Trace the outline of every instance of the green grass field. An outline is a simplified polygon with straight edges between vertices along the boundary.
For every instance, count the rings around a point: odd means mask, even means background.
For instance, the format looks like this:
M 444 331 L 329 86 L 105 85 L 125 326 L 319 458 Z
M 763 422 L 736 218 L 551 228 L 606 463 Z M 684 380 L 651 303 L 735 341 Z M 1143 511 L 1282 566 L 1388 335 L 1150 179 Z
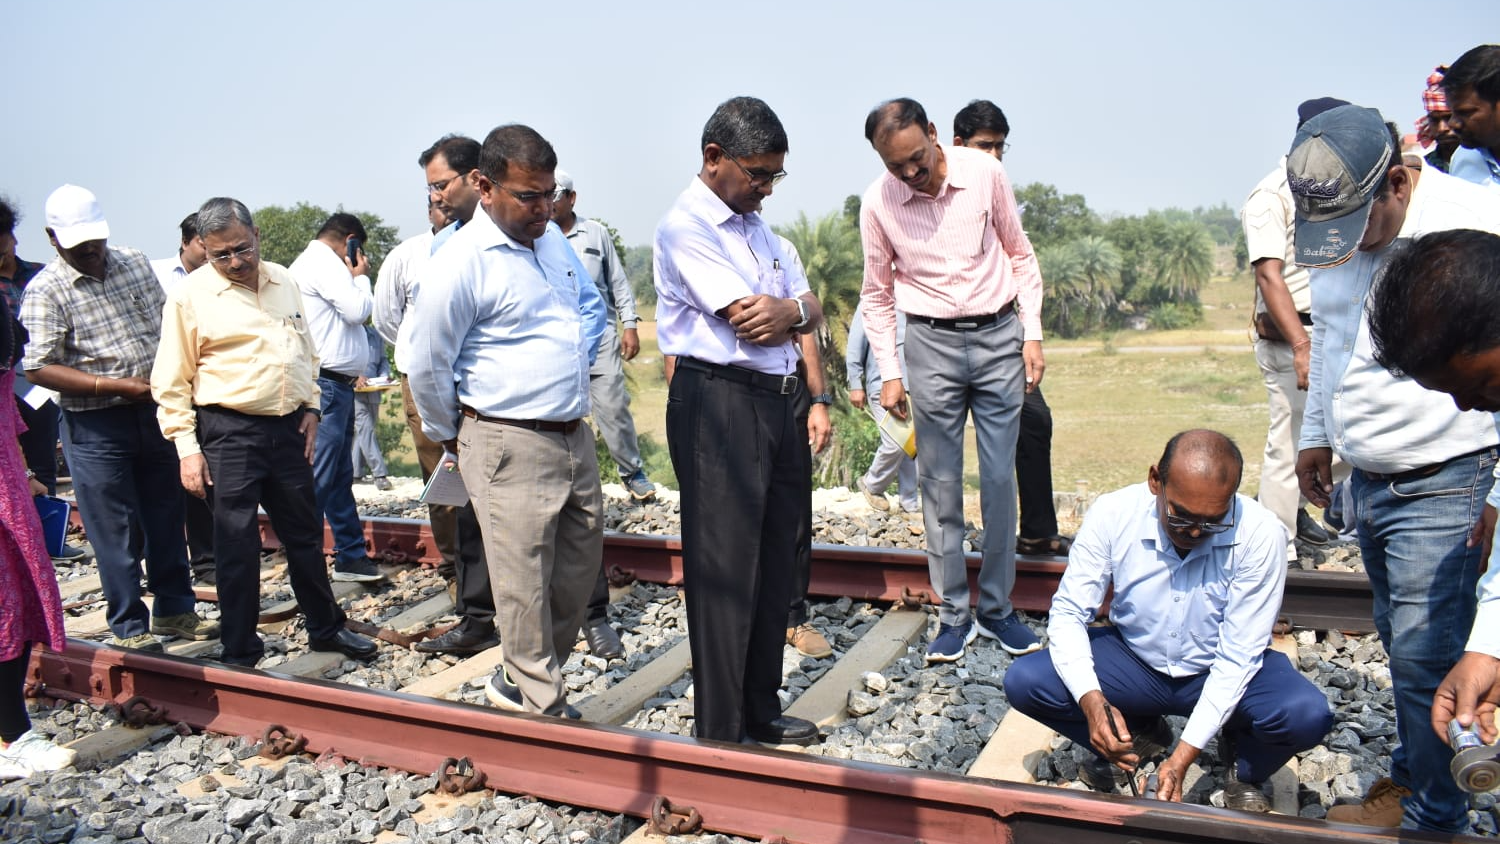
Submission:
M 1046 343 L 1050 353 L 1043 388 L 1054 415 L 1053 476 L 1056 491 L 1073 491 L 1081 482 L 1094 493 L 1141 481 L 1171 434 L 1187 428 L 1206 427 L 1224 431 L 1236 440 L 1247 459 L 1242 491 L 1253 495 L 1257 490 L 1267 420 L 1264 388 L 1247 332 L 1253 297 L 1253 283 L 1246 272 L 1232 277 L 1215 279 L 1202 292 L 1206 318 L 1201 326 L 1181 331 L 1121 331 L 1109 336 Z M 653 322 L 641 323 L 642 351 L 626 367 L 638 431 L 665 447 L 665 385 Z M 406 466 L 415 475 L 408 434 L 394 458 L 393 471 Z M 966 452 L 969 485 L 977 488 L 977 459 L 971 437 Z M 385 403 L 386 418 L 401 421 L 399 394 L 392 394 Z

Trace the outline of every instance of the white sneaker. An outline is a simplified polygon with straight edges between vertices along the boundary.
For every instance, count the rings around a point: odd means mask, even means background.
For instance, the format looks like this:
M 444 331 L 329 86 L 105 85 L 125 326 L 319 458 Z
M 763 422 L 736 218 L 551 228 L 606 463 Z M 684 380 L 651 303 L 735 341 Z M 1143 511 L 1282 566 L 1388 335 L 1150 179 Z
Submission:
M 18 762 L 7 760 L 0 760 L 0 782 L 25 778 L 29 776 L 31 772 Z
M 49 772 L 58 770 L 72 765 L 76 758 L 76 751 L 58 745 L 34 730 L 28 730 L 21 737 L 0 750 L 0 766 L 12 764 L 25 769 L 28 773 Z

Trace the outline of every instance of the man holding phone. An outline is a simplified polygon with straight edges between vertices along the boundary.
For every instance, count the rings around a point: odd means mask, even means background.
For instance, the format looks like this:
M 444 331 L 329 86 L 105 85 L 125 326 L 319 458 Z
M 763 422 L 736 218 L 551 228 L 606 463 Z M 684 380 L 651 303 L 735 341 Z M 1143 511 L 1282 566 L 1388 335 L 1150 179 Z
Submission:
M 313 466 L 317 503 L 326 518 L 334 538 L 335 561 L 332 579 L 336 581 L 376 582 L 384 577 L 369 557 L 352 490 L 353 472 L 350 456 L 354 435 L 354 386 L 365 367 L 370 348 L 362 325 L 371 315 L 373 303 L 368 261 L 361 247 L 367 238 L 365 228 L 356 216 L 341 211 L 330 216 L 289 269 L 301 289 L 308 327 L 317 351 L 322 418 L 316 443 Z

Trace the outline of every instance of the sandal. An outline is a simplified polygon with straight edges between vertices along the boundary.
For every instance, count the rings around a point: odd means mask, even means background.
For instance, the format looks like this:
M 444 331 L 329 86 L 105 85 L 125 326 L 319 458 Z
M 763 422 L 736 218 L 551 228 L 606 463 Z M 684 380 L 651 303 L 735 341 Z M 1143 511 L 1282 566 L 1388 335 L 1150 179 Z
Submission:
M 1015 551 L 1019 554 L 1034 556 L 1043 556 L 1066 557 L 1071 549 L 1071 539 L 1061 535 L 1054 535 L 1049 537 L 1037 538 L 1018 537 Z

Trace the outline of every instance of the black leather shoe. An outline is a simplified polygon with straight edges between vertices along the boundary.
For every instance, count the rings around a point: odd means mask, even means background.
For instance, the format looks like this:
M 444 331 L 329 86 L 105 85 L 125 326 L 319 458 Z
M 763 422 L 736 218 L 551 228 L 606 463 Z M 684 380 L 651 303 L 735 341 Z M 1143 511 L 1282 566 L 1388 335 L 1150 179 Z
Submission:
M 326 639 L 310 639 L 309 644 L 311 649 L 315 651 L 332 652 L 339 652 L 352 659 L 361 660 L 367 660 L 377 656 L 378 648 L 374 641 L 346 630 L 340 630 L 334 637 Z
M 1321 526 L 1304 510 L 1299 510 L 1296 519 L 1296 540 L 1309 545 L 1320 546 L 1327 545 L 1332 539 L 1328 532 Z
M 601 658 L 608 660 L 623 658 L 625 652 L 622 641 L 616 632 L 606 620 L 599 622 L 586 624 L 583 632 L 591 653 Z
M 474 655 L 499 645 L 500 641 L 493 629 L 488 631 L 478 630 L 466 630 L 461 626 L 454 628 L 443 635 L 416 643 L 411 647 L 418 652 L 433 654 Z
M 749 738 L 764 744 L 783 744 L 810 745 L 816 743 L 820 737 L 818 726 L 810 721 L 796 717 L 783 715 L 768 723 L 748 727 L 746 731 Z
M 1225 808 L 1248 812 L 1265 813 L 1270 811 L 1270 802 L 1258 785 L 1239 781 L 1231 769 L 1230 775 L 1226 777 L 1223 785 Z

